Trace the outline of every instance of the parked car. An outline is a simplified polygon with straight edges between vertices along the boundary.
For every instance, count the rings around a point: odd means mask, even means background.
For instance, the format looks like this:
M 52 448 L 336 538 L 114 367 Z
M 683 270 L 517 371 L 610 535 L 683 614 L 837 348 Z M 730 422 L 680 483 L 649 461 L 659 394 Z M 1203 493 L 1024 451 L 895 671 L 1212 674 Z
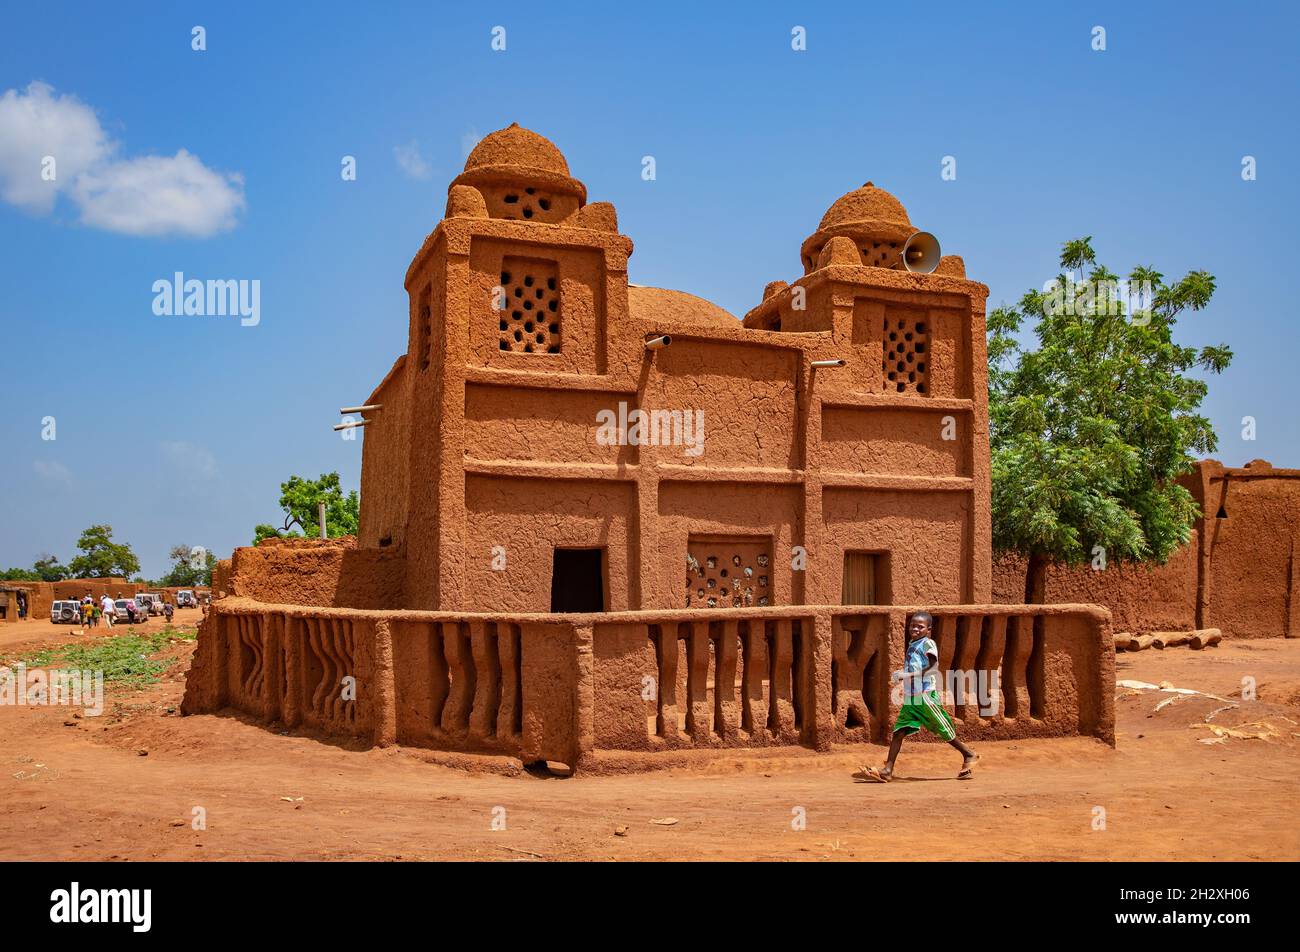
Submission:
M 147 612 L 148 615 L 159 615 L 163 614 L 163 600 L 161 594 L 151 593 L 137 594 L 135 597 L 139 613 L 143 614 Z
M 128 608 L 128 599 L 117 599 L 114 603 L 116 614 L 115 623 L 120 624 L 129 622 Z M 146 613 L 142 610 L 137 600 L 136 620 L 138 621 L 145 617 Z
M 79 624 L 81 615 L 80 602 L 75 600 L 55 600 L 51 607 L 51 622 L 55 624 L 63 623 L 74 624 Z
M 176 606 L 190 608 L 197 607 L 198 602 L 194 592 L 190 590 L 179 590 L 176 594 Z

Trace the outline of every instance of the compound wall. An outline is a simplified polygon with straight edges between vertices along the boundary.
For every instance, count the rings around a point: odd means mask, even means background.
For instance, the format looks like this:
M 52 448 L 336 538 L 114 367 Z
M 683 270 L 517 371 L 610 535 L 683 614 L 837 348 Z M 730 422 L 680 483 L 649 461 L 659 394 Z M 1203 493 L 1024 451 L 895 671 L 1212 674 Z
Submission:
M 526 761 L 553 760 L 583 769 L 615 769 L 638 760 L 653 766 L 674 751 L 799 745 L 825 751 L 837 744 L 885 741 L 901 700 L 889 675 L 903 665 L 904 629 L 911 608 L 786 608 L 603 613 L 575 615 L 363 611 L 263 604 L 244 597 L 217 599 L 203 623 L 181 710 L 188 715 L 234 708 L 260 720 L 370 745 L 403 744 L 447 751 L 506 754 Z M 1114 744 L 1114 651 L 1107 612 L 1094 606 L 965 606 L 927 607 L 935 614 L 945 704 L 967 739 L 1090 736 Z
M 1300 534 L 1300 470 L 1277 469 L 1260 459 L 1239 468 L 1227 468 L 1215 460 L 1204 460 L 1182 482 L 1193 494 L 1203 510 L 1190 543 L 1175 553 L 1164 566 L 1138 567 L 1112 563 L 1101 572 L 1087 568 L 1049 568 L 1047 580 L 1047 602 L 1104 604 L 1111 612 L 1116 630 L 1135 632 L 1216 628 L 1231 638 L 1300 637 L 1300 563 L 1297 551 Z M 1024 598 L 1025 561 L 1005 556 L 994 564 L 994 599 L 1014 604 Z

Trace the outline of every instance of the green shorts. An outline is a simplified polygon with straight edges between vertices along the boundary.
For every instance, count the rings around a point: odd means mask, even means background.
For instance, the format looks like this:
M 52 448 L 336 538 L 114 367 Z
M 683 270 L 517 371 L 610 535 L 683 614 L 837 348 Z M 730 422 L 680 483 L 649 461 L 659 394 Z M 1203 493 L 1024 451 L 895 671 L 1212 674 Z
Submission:
M 939 702 L 937 692 L 932 691 L 906 698 L 900 709 L 894 727 L 895 732 L 902 730 L 910 734 L 922 729 L 926 730 L 946 741 L 950 741 L 956 739 L 956 732 L 952 719 Z

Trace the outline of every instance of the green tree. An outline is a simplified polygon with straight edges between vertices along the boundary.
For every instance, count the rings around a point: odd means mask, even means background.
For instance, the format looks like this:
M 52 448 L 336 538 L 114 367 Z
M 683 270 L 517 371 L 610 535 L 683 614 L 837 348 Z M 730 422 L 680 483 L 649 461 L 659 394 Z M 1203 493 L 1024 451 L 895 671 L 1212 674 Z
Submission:
M 1115 274 L 1097 264 L 1090 237 L 1065 243 L 1059 264 L 1079 278 L 1063 274 L 1046 291 L 1028 291 L 1016 306 L 996 308 L 988 318 L 990 438 L 992 461 L 993 542 L 996 551 L 1017 553 L 1027 559 L 1025 602 L 1042 602 L 1046 569 L 1050 563 L 1077 564 L 1095 560 L 1162 563 L 1188 539 L 1199 512 L 1192 495 L 1175 480 L 1192 469 L 1195 458 L 1213 452 L 1218 442 L 1209 420 L 1198 412 L 1208 385 L 1187 373 L 1195 368 L 1217 374 L 1227 367 L 1233 354 L 1226 346 L 1188 348 L 1174 343 L 1173 330 L 1182 311 L 1204 309 L 1215 291 L 1215 278 L 1198 270 L 1169 285 L 1154 268 L 1137 267 L 1129 275 L 1127 296 Z M 1034 321 L 1037 348 L 1023 349 L 1014 336 L 1026 319 Z M 1135 291 L 1142 307 L 1130 307 Z
M 173 562 L 172 568 L 159 580 L 160 587 L 185 587 L 189 588 L 210 585 L 212 571 L 217 561 L 214 554 L 201 547 L 192 547 L 188 545 L 176 545 L 170 550 L 169 557 Z
M 82 553 L 70 562 L 68 568 L 73 578 L 119 577 L 128 578 L 140 571 L 140 563 L 128 544 L 113 543 L 112 538 L 112 528 L 107 525 L 93 525 L 83 532 L 78 540 L 77 547 Z
M 0 580 L 21 581 L 45 581 L 50 582 L 63 580 L 69 577 L 69 570 L 58 562 L 55 556 L 45 553 L 35 563 L 32 569 L 11 568 L 0 572 Z
M 281 485 L 280 504 L 285 513 L 284 523 L 280 528 L 267 524 L 260 524 L 255 527 L 254 544 L 268 537 L 320 536 L 318 505 L 322 501 L 326 503 L 326 529 L 330 538 L 356 534 L 359 520 L 359 496 L 356 490 L 343 494 L 339 473 L 321 474 L 318 480 L 310 480 L 294 475 Z
M 45 553 L 34 563 L 33 570 L 41 581 L 51 582 L 63 580 L 69 578 L 70 574 L 69 568 L 59 563 L 55 555 Z

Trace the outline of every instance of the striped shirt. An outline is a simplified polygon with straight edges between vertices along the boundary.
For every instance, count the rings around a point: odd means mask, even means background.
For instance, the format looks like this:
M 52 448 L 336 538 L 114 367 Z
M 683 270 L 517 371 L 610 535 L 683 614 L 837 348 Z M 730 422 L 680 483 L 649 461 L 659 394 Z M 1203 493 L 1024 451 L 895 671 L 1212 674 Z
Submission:
M 910 697 L 936 690 L 936 679 L 934 670 L 924 673 L 937 665 L 938 652 L 936 643 L 929 637 L 915 640 L 909 643 L 906 649 L 905 669 L 908 676 L 904 679 L 904 696 Z

